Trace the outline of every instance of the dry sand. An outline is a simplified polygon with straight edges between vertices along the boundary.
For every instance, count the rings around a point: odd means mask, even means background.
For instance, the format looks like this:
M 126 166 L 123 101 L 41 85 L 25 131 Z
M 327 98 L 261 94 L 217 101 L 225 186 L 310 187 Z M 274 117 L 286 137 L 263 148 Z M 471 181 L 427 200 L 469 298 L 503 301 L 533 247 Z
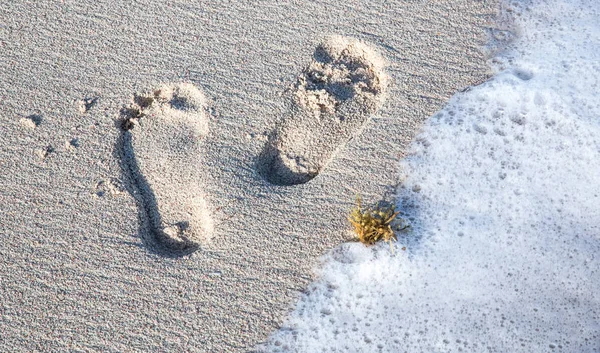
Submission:
M 0 232 L 0 351 L 161 351 L 248 352 L 279 326 L 300 292 L 311 280 L 320 255 L 351 236 L 345 217 L 357 193 L 370 203 L 391 197 L 398 180 L 397 165 L 423 120 L 440 108 L 453 93 L 489 77 L 485 48 L 497 4 L 483 1 L 329 2 L 278 2 L 102 1 L 63 1 L 16 1 L 0 4 Z

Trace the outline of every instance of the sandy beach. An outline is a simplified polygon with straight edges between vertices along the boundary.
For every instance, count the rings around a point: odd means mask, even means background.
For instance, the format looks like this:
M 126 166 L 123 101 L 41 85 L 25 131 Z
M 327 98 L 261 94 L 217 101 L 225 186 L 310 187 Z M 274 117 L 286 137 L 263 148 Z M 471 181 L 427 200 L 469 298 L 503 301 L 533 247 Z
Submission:
M 353 237 L 346 218 L 358 193 L 366 202 L 393 201 L 400 177 L 398 164 L 425 120 L 442 107 L 454 93 L 485 81 L 492 75 L 488 62 L 503 39 L 495 22 L 499 6 L 496 1 L 404 1 L 304 2 L 76 1 L 13 1 L 0 4 L 0 282 L 0 351 L 181 352 L 251 352 L 281 326 L 302 293 L 314 279 L 320 256 Z

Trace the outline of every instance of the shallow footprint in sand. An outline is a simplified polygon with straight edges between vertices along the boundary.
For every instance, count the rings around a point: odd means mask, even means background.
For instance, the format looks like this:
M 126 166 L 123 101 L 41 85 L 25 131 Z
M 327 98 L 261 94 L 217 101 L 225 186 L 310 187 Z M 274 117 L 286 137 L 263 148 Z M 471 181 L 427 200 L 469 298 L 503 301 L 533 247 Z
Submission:
M 327 39 L 316 48 L 312 62 L 298 78 L 293 91 L 292 113 L 272 135 L 258 160 L 258 172 L 269 182 L 276 185 L 295 185 L 308 182 L 321 172 L 333 157 L 338 149 L 359 132 L 371 115 L 376 112 L 384 99 L 388 79 L 384 71 L 385 61 L 376 51 L 363 42 L 350 38 L 335 36 Z
M 144 220 L 149 242 L 156 250 L 173 255 L 181 255 L 193 252 L 209 239 L 212 231 L 212 224 L 202 192 L 200 183 L 201 177 L 198 165 L 201 160 L 201 142 L 208 132 L 208 119 L 206 111 L 206 101 L 202 92 L 192 84 L 181 83 L 164 85 L 151 91 L 135 95 L 132 104 L 123 110 L 123 147 L 125 165 L 133 179 Z

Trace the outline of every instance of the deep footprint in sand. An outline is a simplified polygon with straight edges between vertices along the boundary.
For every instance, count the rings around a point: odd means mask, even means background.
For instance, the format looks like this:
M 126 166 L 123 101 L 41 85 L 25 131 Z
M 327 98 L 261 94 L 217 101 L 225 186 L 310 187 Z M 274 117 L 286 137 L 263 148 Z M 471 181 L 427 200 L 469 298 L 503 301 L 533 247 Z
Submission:
M 135 186 L 137 190 L 138 202 L 142 204 L 142 212 L 145 217 L 149 243 L 160 251 L 176 255 L 191 253 L 208 240 L 212 232 L 212 224 L 202 192 L 200 169 L 202 141 L 208 133 L 208 121 L 205 98 L 202 92 L 191 83 L 164 85 L 154 90 L 135 96 L 132 104 L 124 110 L 125 118 L 123 122 L 124 138 L 124 156 Z
M 385 61 L 373 48 L 363 42 L 350 38 L 335 36 L 327 39 L 316 48 L 312 62 L 298 78 L 293 90 L 292 113 L 273 134 L 263 151 L 258 162 L 258 171 L 270 184 L 281 185 L 294 185 L 306 183 L 319 174 L 344 144 L 360 131 L 371 115 L 376 112 L 384 100 L 387 83 L 387 77 L 384 71 Z

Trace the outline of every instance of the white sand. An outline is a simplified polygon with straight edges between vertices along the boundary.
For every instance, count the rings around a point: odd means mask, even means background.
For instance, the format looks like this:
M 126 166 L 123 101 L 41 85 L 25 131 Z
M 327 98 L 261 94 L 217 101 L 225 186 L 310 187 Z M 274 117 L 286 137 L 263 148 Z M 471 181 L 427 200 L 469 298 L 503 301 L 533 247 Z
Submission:
M 0 247 L 0 351 L 165 351 L 246 352 L 280 326 L 291 307 L 312 278 L 318 256 L 351 236 L 345 218 L 357 192 L 368 202 L 391 198 L 398 180 L 397 165 L 423 120 L 441 107 L 453 93 L 490 76 L 481 47 L 490 32 L 501 42 L 503 32 L 489 30 L 496 4 L 473 1 L 387 2 L 360 1 L 342 5 L 332 2 L 191 3 L 187 1 L 66 1 L 4 2 L 0 7 L 0 216 L 2 240 Z M 294 116 L 302 106 L 294 98 L 303 76 L 312 69 L 314 51 L 330 34 L 343 36 L 381 57 L 386 66 L 381 69 L 373 58 L 363 62 L 388 76 L 384 100 L 379 98 L 354 107 L 347 119 L 358 122 L 322 143 L 312 143 L 323 130 L 294 130 Z M 259 172 L 262 154 L 277 131 L 307 131 L 305 138 L 310 149 L 310 180 L 286 186 L 271 185 Z M 166 97 L 143 109 L 146 115 L 133 130 L 122 132 L 123 108 L 130 108 L 135 96 L 156 88 L 184 82 L 194 85 L 207 99 L 192 108 Z M 140 160 L 139 173 L 131 171 L 131 160 Z M 209 218 L 215 224 L 212 230 L 200 221 Z M 146 190 L 138 181 L 140 174 L 148 181 Z M 328 116 L 343 120 L 334 108 Z M 156 229 L 172 238 L 156 238 Z M 159 198 L 153 206 L 148 189 Z M 127 148 L 127 136 L 133 137 L 132 148 Z

